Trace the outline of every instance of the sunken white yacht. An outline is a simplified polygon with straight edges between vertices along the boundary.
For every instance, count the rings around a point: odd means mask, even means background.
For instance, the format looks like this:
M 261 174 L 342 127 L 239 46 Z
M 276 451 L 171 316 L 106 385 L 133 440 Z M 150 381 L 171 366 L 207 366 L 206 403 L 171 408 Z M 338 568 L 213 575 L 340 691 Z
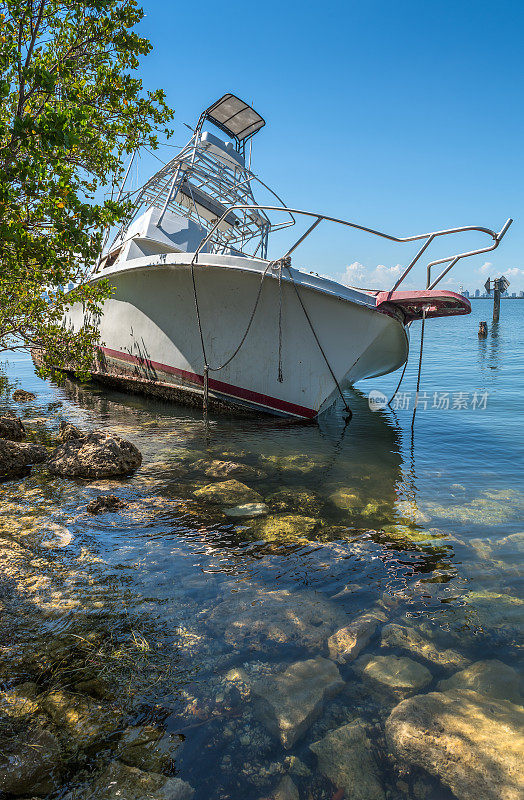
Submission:
M 470 313 L 470 302 L 459 294 L 434 288 L 461 258 L 496 248 L 511 221 L 498 234 L 484 227 L 470 226 L 400 238 L 320 213 L 287 207 L 251 170 L 252 139 L 264 127 L 264 119 L 237 96 L 227 93 L 202 113 L 190 141 L 137 192 L 127 195 L 132 202 L 132 213 L 103 254 L 92 281 L 107 278 L 114 287 L 114 295 L 105 302 L 100 323 L 101 345 L 93 377 L 133 392 L 149 393 L 192 403 L 232 406 L 310 420 L 325 410 L 354 382 L 391 372 L 404 365 L 408 354 L 408 327 L 413 320 Z M 391 289 L 376 291 L 348 287 L 290 264 L 299 247 L 320 223 L 342 225 L 399 243 L 419 242 L 419 249 Z M 428 263 L 426 289 L 403 292 L 402 283 L 430 244 L 438 237 L 457 235 L 468 230 L 489 236 L 489 245 L 467 253 L 460 253 Z M 305 220 L 304 231 L 282 253 L 274 252 L 272 233 Z M 82 307 L 73 305 L 67 321 L 74 326 L 82 324 Z M 256 203 L 255 192 L 271 192 L 270 203 Z

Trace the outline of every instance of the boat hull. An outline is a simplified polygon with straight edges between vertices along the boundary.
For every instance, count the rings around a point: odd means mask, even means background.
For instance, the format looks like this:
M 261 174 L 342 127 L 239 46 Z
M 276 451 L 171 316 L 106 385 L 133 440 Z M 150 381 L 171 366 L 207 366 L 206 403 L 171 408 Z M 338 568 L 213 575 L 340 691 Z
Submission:
M 265 276 L 249 331 L 237 355 L 222 369 L 214 371 L 231 357 L 242 340 L 254 309 L 262 277 L 261 261 L 236 258 L 234 265 L 217 256 L 194 267 L 203 338 L 209 367 L 209 392 L 211 404 L 225 404 L 252 410 L 311 420 L 333 403 L 339 393 L 301 304 L 301 298 L 329 364 L 342 388 L 362 379 L 390 372 L 402 365 L 407 357 L 408 343 L 404 326 L 400 319 L 323 289 L 321 280 L 314 286 L 299 283 L 301 273 L 295 272 L 299 297 L 289 277 L 280 282 L 272 271 Z M 114 287 L 114 295 L 105 302 L 100 323 L 101 347 L 94 378 L 120 384 L 128 390 L 160 395 L 191 403 L 202 402 L 204 362 L 195 305 L 191 271 L 186 254 L 184 259 L 168 257 L 153 263 L 142 258 L 106 276 Z M 68 321 L 76 328 L 84 322 L 81 306 L 72 305 Z M 279 380 L 279 321 L 281 321 L 281 371 Z

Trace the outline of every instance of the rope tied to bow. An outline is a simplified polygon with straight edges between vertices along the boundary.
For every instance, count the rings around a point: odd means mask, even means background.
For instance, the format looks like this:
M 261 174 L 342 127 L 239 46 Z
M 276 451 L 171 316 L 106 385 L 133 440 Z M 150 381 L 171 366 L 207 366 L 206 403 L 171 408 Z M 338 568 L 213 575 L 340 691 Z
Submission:
M 194 264 L 192 260 L 190 265 L 194 300 L 204 364 L 203 387 L 203 410 L 206 417 L 209 405 L 209 371 L 217 372 L 223 369 L 230 364 L 242 347 L 250 330 L 259 304 L 264 281 L 270 269 L 278 269 L 279 311 L 278 374 L 278 381 L 283 383 L 282 354 L 283 332 L 282 269 L 286 269 L 300 304 L 318 347 L 326 364 L 340 396 L 342 400 L 348 421 L 352 418 L 352 412 L 347 404 L 338 380 L 324 350 L 299 292 L 291 270 L 291 258 L 289 254 L 276 261 L 270 261 L 263 271 L 254 305 L 244 333 L 238 345 L 230 356 L 220 366 L 211 366 L 208 362 L 205 345 L 196 284 Z

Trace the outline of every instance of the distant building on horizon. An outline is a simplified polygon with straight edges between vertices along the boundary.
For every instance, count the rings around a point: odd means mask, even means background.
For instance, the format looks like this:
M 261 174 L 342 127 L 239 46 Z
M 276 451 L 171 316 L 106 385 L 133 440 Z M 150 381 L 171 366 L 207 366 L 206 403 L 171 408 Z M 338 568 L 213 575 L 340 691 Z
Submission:
M 475 298 L 479 298 L 480 296 L 480 291 L 478 288 L 476 289 L 474 294 Z

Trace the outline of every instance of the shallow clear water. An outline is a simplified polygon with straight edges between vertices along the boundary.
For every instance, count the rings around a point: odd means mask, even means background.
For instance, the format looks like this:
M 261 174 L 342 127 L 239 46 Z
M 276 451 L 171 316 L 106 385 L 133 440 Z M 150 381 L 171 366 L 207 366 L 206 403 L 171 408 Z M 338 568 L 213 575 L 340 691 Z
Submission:
M 4 366 L 9 381 L 38 394 L 35 402 L 17 406 L 4 395 L 3 406 L 17 409 L 37 436 L 66 418 L 84 427 L 106 428 L 134 442 L 144 454 L 141 470 L 124 481 L 76 481 L 51 478 L 39 467 L 25 480 L 0 485 L 0 536 L 23 547 L 2 578 L 7 617 L 4 647 L 17 643 L 16 667 L 9 667 L 10 686 L 31 678 L 41 687 L 80 690 L 74 681 L 80 653 L 69 637 L 93 638 L 81 667 L 84 679 L 102 675 L 112 688 L 105 702 L 123 709 L 126 727 L 153 720 L 182 741 L 164 774 L 177 775 L 196 789 L 195 798 L 272 798 L 284 775 L 290 775 L 301 798 L 343 798 L 341 783 L 321 769 L 309 746 L 331 730 L 357 719 L 366 727 L 378 780 L 389 798 L 450 798 L 454 796 L 438 777 L 393 755 L 384 735 L 384 722 L 402 697 L 365 677 L 352 660 L 337 665 L 345 687 L 315 710 L 317 717 L 290 748 L 286 749 L 257 712 L 257 683 L 299 661 L 328 655 L 330 634 L 371 609 L 385 616 L 361 654 L 400 655 L 425 666 L 432 675 L 424 693 L 458 669 L 418 648 L 389 645 L 380 630 L 382 623 L 408 626 L 440 653 L 450 649 L 468 661 L 496 658 L 518 668 L 518 629 L 522 619 L 523 482 L 524 301 L 504 301 L 499 326 L 490 325 L 491 303 L 477 300 L 469 317 L 427 322 L 420 401 L 412 430 L 420 325 L 412 325 L 412 353 L 396 410 L 369 411 L 366 395 L 371 388 L 391 396 L 399 375 L 364 382 L 348 399 L 354 418 L 345 428 L 340 407 L 332 409 L 316 425 L 296 425 L 273 420 L 212 417 L 206 429 L 198 412 L 96 387 L 58 386 L 36 379 L 29 358 L 16 355 Z M 223 513 L 236 503 L 214 503 L 197 489 L 233 477 L 258 493 L 249 499 L 268 504 L 268 516 L 240 520 Z M 92 779 L 93 771 L 118 754 L 114 736 L 56 772 L 57 796 Z M 103 493 L 117 494 L 127 504 L 120 512 L 90 515 L 86 503 Z M 214 459 L 245 466 L 222 478 Z M 478 321 L 488 319 L 488 339 L 477 339 Z

